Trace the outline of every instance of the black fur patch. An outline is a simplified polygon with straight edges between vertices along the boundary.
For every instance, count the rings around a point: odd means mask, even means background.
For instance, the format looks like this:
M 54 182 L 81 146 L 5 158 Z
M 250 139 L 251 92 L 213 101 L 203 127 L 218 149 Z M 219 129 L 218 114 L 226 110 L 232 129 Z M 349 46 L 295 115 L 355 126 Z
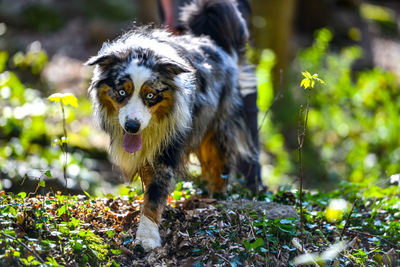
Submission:
M 183 149 L 182 141 L 183 135 L 178 135 L 174 140 L 170 142 L 162 152 L 158 158 L 158 162 L 159 162 L 174 169 L 177 167 L 181 159 L 182 147 Z
M 197 116 L 199 113 L 202 107 L 202 104 L 201 106 L 200 101 L 195 101 L 195 102 L 192 108 L 192 113 L 194 117 L 198 117 Z
M 200 71 L 199 71 L 195 73 L 196 77 L 197 88 L 199 88 L 201 92 L 205 92 L 207 87 L 207 81 L 204 76 Z
M 143 97 L 143 101 L 146 106 L 151 107 L 161 102 L 164 98 L 162 95 L 156 95 L 152 98 L 154 99 L 146 99 L 146 96 Z
M 192 33 L 197 36 L 204 35 L 208 35 L 221 47 L 228 53 L 237 52 L 240 58 L 244 56 L 245 47 L 248 37 L 248 33 L 246 24 L 242 16 L 231 1 L 225 1 L 206 0 L 202 1 L 196 1 L 190 5 L 188 5 L 182 9 L 182 19 Z
M 154 182 L 150 184 L 147 190 L 148 197 L 150 204 L 151 209 L 155 210 L 168 194 L 165 187 L 158 183 Z

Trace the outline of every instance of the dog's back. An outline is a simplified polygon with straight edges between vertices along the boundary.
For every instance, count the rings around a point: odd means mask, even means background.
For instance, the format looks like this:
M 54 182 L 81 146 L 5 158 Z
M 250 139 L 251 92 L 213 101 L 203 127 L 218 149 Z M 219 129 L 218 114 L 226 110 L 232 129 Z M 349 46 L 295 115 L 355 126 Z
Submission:
M 238 9 L 234 0 L 204 0 L 196 1 L 182 9 L 181 18 L 188 32 L 197 36 L 208 36 L 218 45 L 198 45 L 198 51 L 204 55 L 193 62 L 197 70 L 197 92 L 193 110 L 193 129 L 191 133 L 192 143 L 202 167 L 202 177 L 208 181 L 208 188 L 210 192 L 224 192 L 226 184 L 226 178 L 231 171 L 243 171 L 238 169 L 238 161 L 243 160 L 245 165 L 249 166 L 243 174 L 250 182 L 255 184 L 256 177 L 257 150 L 251 139 L 250 132 L 245 122 L 245 112 L 243 108 L 242 96 L 239 89 L 239 64 L 244 61 L 245 52 L 248 35 L 248 31 L 246 23 Z M 220 51 L 221 47 L 229 56 Z
M 238 9 L 235 2 L 231 0 L 204 0 L 200 1 L 196 0 L 190 4 L 182 8 L 181 15 L 181 19 L 185 27 L 193 34 L 197 36 L 206 35 L 216 42 L 216 44 L 225 50 L 228 54 L 236 54 L 241 59 L 244 57 L 248 35 L 248 31 L 246 23 Z

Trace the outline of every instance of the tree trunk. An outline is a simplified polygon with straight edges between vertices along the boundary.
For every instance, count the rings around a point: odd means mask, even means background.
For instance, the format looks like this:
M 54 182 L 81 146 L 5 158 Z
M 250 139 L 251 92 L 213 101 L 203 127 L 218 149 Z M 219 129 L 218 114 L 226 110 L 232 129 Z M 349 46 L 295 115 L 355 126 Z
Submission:
M 294 0 L 251 0 L 253 14 L 250 23 L 251 28 L 254 41 L 254 46 L 259 49 L 263 49 L 268 48 L 273 50 L 276 55 L 277 62 L 273 70 L 273 76 L 275 84 L 279 83 L 280 70 L 285 69 L 288 63 L 289 55 L 289 43 L 292 30 L 292 23 L 295 11 L 296 1 Z

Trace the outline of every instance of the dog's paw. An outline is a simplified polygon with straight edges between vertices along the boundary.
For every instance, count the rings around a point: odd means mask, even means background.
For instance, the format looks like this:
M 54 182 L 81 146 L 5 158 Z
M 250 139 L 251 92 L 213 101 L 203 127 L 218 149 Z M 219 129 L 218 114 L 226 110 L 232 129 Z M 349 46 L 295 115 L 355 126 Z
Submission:
M 158 229 L 158 225 L 152 221 L 147 217 L 143 215 L 140 220 L 139 226 L 136 235 L 136 243 L 141 244 L 146 251 L 156 248 L 161 246 L 161 240 Z

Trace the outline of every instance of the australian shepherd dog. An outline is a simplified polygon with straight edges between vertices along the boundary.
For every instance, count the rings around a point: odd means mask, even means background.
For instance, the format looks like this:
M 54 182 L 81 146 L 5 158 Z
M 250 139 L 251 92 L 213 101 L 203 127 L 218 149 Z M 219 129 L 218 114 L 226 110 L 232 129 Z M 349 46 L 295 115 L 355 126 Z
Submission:
M 176 36 L 163 29 L 151 29 L 147 27 L 138 27 L 114 41 L 105 43 L 97 55 L 87 61 L 86 65 L 96 65 L 89 92 L 93 102 L 96 116 L 102 129 L 110 136 L 110 154 L 115 164 L 117 164 L 126 178 L 133 178 L 138 174 L 141 178 L 144 190 L 144 204 L 135 240 L 147 250 L 160 246 L 161 240 L 158 229 L 162 212 L 172 185 L 174 176 L 183 170 L 189 154 L 195 152 L 202 166 L 202 176 L 208 183 L 209 193 L 225 192 L 226 188 L 226 176 L 236 169 L 238 159 L 252 165 L 257 161 L 257 151 L 252 143 L 249 131 L 246 126 L 240 87 L 240 67 L 245 60 L 244 55 L 248 34 L 246 23 L 233 0 L 197 0 L 183 9 L 181 18 L 187 28 L 187 34 Z M 244 176 L 253 176 L 255 172 L 243 173 Z M 254 180 L 254 176 L 246 179 Z

